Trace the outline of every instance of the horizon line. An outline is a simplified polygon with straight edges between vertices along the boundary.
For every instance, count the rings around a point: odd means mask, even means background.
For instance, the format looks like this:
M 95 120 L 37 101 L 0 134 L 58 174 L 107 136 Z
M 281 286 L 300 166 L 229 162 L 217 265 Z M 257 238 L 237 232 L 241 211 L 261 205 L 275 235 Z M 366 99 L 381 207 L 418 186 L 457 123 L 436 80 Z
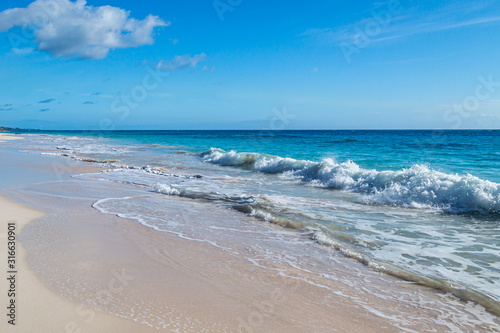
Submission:
M 1 127 L 0 125 L 0 132 L 25 131 L 54 132 L 58 131 L 75 132 L 121 132 L 134 131 L 138 132 L 145 131 L 251 131 L 274 132 L 299 131 L 500 131 L 500 128 L 486 128 L 482 129 L 474 128 L 453 129 L 445 128 L 436 128 L 400 129 L 396 128 L 376 129 L 355 129 L 357 128 L 349 129 L 350 128 L 344 129 L 123 129 L 111 130 L 89 129 L 46 129 L 24 128 L 19 128 Z

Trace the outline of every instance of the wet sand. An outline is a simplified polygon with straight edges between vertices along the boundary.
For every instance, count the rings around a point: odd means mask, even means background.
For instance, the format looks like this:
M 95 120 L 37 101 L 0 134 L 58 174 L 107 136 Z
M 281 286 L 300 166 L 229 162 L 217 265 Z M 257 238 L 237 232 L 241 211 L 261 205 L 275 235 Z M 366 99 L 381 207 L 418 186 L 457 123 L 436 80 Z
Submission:
M 29 162 L 19 161 L 16 165 L 22 171 L 39 172 L 38 180 L 3 189 L 9 194 L 26 202 L 29 206 L 5 198 L 1 199 L 1 235 L 5 238 L 5 223 L 16 220 L 19 237 L 18 248 L 19 294 L 18 323 L 15 328 L 7 326 L 6 332 L 141 332 L 157 331 L 174 332 L 344 332 L 353 331 L 382 332 L 398 332 L 402 330 L 427 331 L 452 331 L 456 327 L 471 331 L 490 331 L 499 328 L 490 316 L 470 315 L 470 320 L 456 319 L 462 314 L 465 319 L 475 306 L 449 300 L 431 290 L 372 271 L 361 264 L 332 251 L 332 262 L 337 264 L 330 273 L 337 278 L 327 285 L 324 279 L 292 267 L 278 267 L 283 274 L 251 264 L 246 258 L 222 251 L 208 243 L 186 239 L 142 225 L 136 221 L 98 212 L 91 204 L 114 193 L 116 197 L 140 194 L 131 186 L 76 180 L 71 178 L 72 174 L 100 171 L 84 164 L 67 165 L 62 175 L 47 167 L 47 159 L 33 155 Z M 189 208 L 192 202 L 182 199 L 176 202 Z M 210 206 L 200 206 L 206 215 L 212 213 Z M 241 214 L 241 222 L 253 222 Z M 388 310 L 383 314 L 377 313 L 376 308 Z M 10 154 L 11 161 L 18 154 Z M 6 257 L 3 247 L 1 257 Z M 5 319 L 0 326 L 5 327 Z
M 195 332 L 307 332 L 310 328 L 320 332 L 360 330 L 378 332 L 396 332 L 385 320 L 340 299 L 334 304 L 324 304 L 330 292 L 299 280 L 286 278 L 265 270 L 260 270 L 242 258 L 236 258 L 214 249 L 211 245 L 184 239 L 140 225 L 135 221 L 100 213 L 91 208 L 92 199 L 65 199 L 24 194 L 23 198 L 31 202 L 35 200 L 45 207 L 53 206 L 55 212 L 30 224 L 24 231 L 22 240 L 31 255 L 28 260 L 29 265 L 49 288 L 73 302 L 72 309 L 81 305 L 99 311 L 110 313 L 142 323 L 145 330 L 149 326 L 166 331 Z M 78 321 L 85 327 L 85 317 L 81 316 Z M 55 206 L 65 207 L 59 211 Z
M 91 312 L 87 309 L 81 308 L 77 304 L 67 300 L 48 289 L 33 272 L 27 263 L 27 257 L 37 254 L 28 253 L 18 240 L 16 250 L 16 280 L 15 315 L 14 326 L 7 322 L 14 319 L 6 316 L 6 306 L 10 300 L 5 293 L 11 287 L 6 278 L 1 278 L 0 283 L 2 310 L 2 319 L 0 325 L 0 332 L 80 332 L 77 328 L 81 328 L 86 332 L 128 332 L 149 331 L 147 328 L 130 321 L 106 313 L 95 311 Z M 6 245 L 7 241 L 7 223 L 16 222 L 16 233 L 20 234 L 27 225 L 34 220 L 43 216 L 43 212 L 8 198 L 0 196 L 0 224 L 2 229 L 0 233 L 0 244 L 2 244 L 0 255 L 4 264 L 7 257 Z

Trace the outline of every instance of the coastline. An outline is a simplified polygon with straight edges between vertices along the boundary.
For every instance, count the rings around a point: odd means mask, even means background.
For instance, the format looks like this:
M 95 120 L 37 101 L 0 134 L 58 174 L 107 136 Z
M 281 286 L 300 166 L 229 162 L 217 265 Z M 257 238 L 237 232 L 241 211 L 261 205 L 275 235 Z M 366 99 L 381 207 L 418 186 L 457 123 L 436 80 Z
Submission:
M 64 296 L 60 320 L 54 321 L 54 326 L 47 327 L 46 333 L 70 323 L 72 329 L 93 332 L 123 331 L 144 332 L 155 330 L 191 332 L 257 332 L 262 330 L 279 332 L 304 331 L 310 326 L 325 332 L 330 326 L 345 332 L 355 329 L 368 329 L 374 332 L 396 331 L 382 319 L 366 311 L 355 311 L 352 304 L 336 308 L 324 307 L 313 299 L 326 295 L 324 291 L 301 281 L 258 271 L 244 260 L 238 261 L 214 249 L 209 245 L 184 239 L 146 227 L 132 220 L 98 212 L 91 207 L 92 200 L 81 206 L 82 202 L 60 201 L 36 196 L 24 196 L 23 200 L 38 200 L 45 205 L 49 203 L 72 212 L 59 219 L 54 211 L 26 226 L 22 239 L 28 249 L 28 266 L 37 271 L 38 285 L 42 282 L 57 294 Z M 128 314 L 120 313 L 133 307 L 131 312 L 144 317 L 127 320 Z M 87 311 L 97 314 L 89 326 L 85 320 L 91 317 Z M 48 270 L 40 269 L 40 263 L 52 267 Z M 162 320 L 147 321 L 149 317 L 154 315 Z M 304 303 L 309 304 L 307 309 L 302 308 Z M 76 279 L 68 284 L 66 280 Z M 47 233 L 48 229 L 57 231 Z
M 500 333 L 500 73 L 495 56 L 500 50 L 493 41 L 500 27 L 500 8 L 493 0 L 478 3 L 373 1 L 263 3 L 214 0 L 208 3 L 63 0 L 31 0 L 5 4 L 0 10 L 0 33 L 4 34 L 2 61 L 3 87 L 0 102 L 0 333 L 395 333 Z
M 332 313 L 316 304 L 307 310 L 300 309 L 302 303 L 294 302 L 293 310 L 278 307 L 291 300 L 290 294 L 302 295 L 303 300 L 311 290 L 308 284 L 271 276 L 253 276 L 253 268 L 241 263 L 229 268 L 222 275 L 209 267 L 215 265 L 225 265 L 229 258 L 203 244 L 198 244 L 140 225 L 135 221 L 101 213 L 91 207 L 93 199 L 84 204 L 78 200 L 54 200 L 41 194 L 31 195 L 9 188 L 0 192 L 1 226 L 15 219 L 17 239 L 17 271 L 16 326 L 10 325 L 5 319 L 0 326 L 7 332 L 127 332 L 173 331 L 180 328 L 184 332 L 252 332 L 267 328 L 276 331 L 290 331 L 295 326 L 314 322 L 319 314 L 344 332 L 359 327 L 371 327 L 372 331 L 385 331 L 384 321 L 365 313 L 355 313 L 341 307 L 335 310 L 334 319 L 327 319 Z M 110 309 L 106 299 L 109 294 L 112 301 L 125 309 L 138 305 L 131 298 L 151 299 L 145 318 L 152 312 L 171 320 L 158 323 L 164 327 L 152 327 L 150 323 L 126 316 Z M 61 158 L 45 157 L 28 154 L 29 161 L 39 161 L 29 166 L 25 161 L 16 161 L 17 167 L 44 172 L 53 172 L 53 166 L 47 164 L 48 159 L 65 160 Z M 79 163 L 65 166 L 64 179 L 86 172 L 100 172 L 100 168 Z M 60 283 L 65 283 L 72 269 L 79 280 L 69 284 L 67 290 L 59 289 Z M 42 172 L 34 184 L 45 184 L 42 180 L 55 181 Z M 58 209 L 75 213 L 57 218 Z M 245 282 L 235 279 L 233 275 L 246 274 Z M 38 208 L 47 203 L 54 206 L 54 210 Z M 23 154 L 12 154 L 7 159 L 11 162 Z M 0 289 L 7 290 L 6 280 L 1 280 Z M 4 247 L 0 253 L 3 259 L 8 257 Z M 73 290 L 80 290 L 79 298 L 71 294 Z M 41 261 L 49 269 L 39 269 Z M 13 187 L 35 186 L 30 183 Z M 82 285 L 87 285 L 87 292 L 82 292 Z M 326 330 L 328 326 L 324 323 L 318 326 Z M 2 303 L 8 302 L 7 297 L 2 297 Z M 265 320 L 258 322 L 264 312 Z M 306 318 L 302 318 L 302 312 L 308 313 Z M 159 245 L 168 244 L 167 249 Z M 4 239 L 7 234 L 0 233 Z
M 401 331 L 401 320 L 407 320 L 405 328 L 416 330 L 437 328 L 445 331 L 453 328 L 453 306 L 462 306 L 460 302 L 438 309 L 431 308 L 431 303 L 440 300 L 434 291 L 377 273 L 337 253 L 330 254 L 340 266 L 331 274 L 338 274 L 338 281 L 325 288 L 318 276 L 317 285 L 289 277 L 303 273 L 290 267 L 284 276 L 260 269 L 245 259 L 229 255 L 206 243 L 183 238 L 142 225 L 135 220 L 102 213 L 91 207 L 100 199 L 107 198 L 112 193 L 119 197 L 135 191 L 131 186 L 72 180 L 71 176 L 86 172 L 99 172 L 98 168 L 81 163 L 66 167 L 64 180 L 55 181 L 43 175 L 36 183 L 30 183 L 9 191 L 30 205 L 43 208 L 47 216 L 36 215 L 37 220 L 25 225 L 20 244 L 26 245 L 28 266 L 22 271 L 34 270 L 32 285 L 43 286 L 48 293 L 58 299 L 54 304 L 61 306 L 60 317 L 47 331 L 61 330 L 62 324 L 76 323 L 75 329 L 81 328 L 92 332 L 121 331 L 147 332 L 155 327 L 170 331 L 174 328 L 184 331 L 205 331 L 209 332 L 232 331 L 250 332 L 267 331 L 303 331 L 310 328 L 323 332 L 333 328 L 339 331 L 355 331 L 364 330 L 386 332 Z M 115 271 L 128 278 L 127 287 L 122 290 L 116 284 L 110 290 L 109 281 L 115 277 Z M 59 157 L 40 157 L 34 154 L 31 159 L 41 161 L 37 169 L 49 168 L 48 159 L 66 161 Z M 387 296 L 393 292 L 402 297 L 417 299 L 412 303 L 399 303 Z M 354 289 L 358 282 L 348 279 L 364 279 L 370 283 L 366 292 Z M 496 328 L 481 320 L 469 323 L 478 330 Z M 85 320 L 91 318 L 82 314 L 83 309 L 91 309 L 97 315 L 88 326 Z M 187 199 L 167 198 L 175 205 L 192 204 Z M 250 219 L 234 213 L 234 219 L 251 223 Z M 218 211 L 200 205 L 207 216 Z M 377 314 L 376 307 L 387 309 L 388 314 Z M 43 314 L 29 320 L 36 323 L 44 318 Z M 102 301 L 102 296 L 111 295 L 109 302 Z M 363 306 L 353 300 L 364 298 Z M 27 309 L 23 316 L 31 315 L 31 310 Z M 380 295 L 373 294 L 376 289 L 381 289 Z M 22 204 L 20 210 L 30 210 Z M 67 183 L 63 190 L 58 186 Z M 412 318 L 422 318 L 421 323 Z M 151 195 L 163 199 L 160 194 Z

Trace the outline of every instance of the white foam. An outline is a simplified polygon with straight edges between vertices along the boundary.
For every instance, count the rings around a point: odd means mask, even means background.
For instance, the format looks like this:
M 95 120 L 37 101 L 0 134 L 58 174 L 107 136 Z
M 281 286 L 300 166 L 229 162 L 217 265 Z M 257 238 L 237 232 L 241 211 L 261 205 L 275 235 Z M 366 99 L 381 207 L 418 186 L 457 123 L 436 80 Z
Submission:
M 156 192 L 168 195 L 176 195 L 180 196 L 181 194 L 181 190 L 170 185 L 158 183 L 155 187 L 155 190 Z
M 221 165 L 244 167 L 260 172 L 271 173 L 279 173 L 283 178 L 303 180 L 309 185 L 336 189 L 363 194 L 360 199 L 361 203 L 392 205 L 411 208 L 432 209 L 453 213 L 475 212 L 486 213 L 500 213 L 500 184 L 494 183 L 469 174 L 465 175 L 449 174 L 433 170 L 424 165 L 415 165 L 410 168 L 394 171 L 390 170 L 380 171 L 373 169 L 364 169 L 352 161 L 338 163 L 332 159 L 325 159 L 320 162 L 315 162 L 254 153 L 239 153 L 235 151 L 228 152 L 213 148 L 200 155 L 203 161 Z

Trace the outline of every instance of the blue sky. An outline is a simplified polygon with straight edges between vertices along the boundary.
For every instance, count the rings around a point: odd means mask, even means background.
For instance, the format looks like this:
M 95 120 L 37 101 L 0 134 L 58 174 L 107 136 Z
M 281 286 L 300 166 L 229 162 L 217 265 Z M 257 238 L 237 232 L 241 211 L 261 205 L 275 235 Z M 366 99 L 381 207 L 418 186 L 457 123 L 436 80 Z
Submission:
M 27 1 L 17 0 L 14 8 L 5 2 L 0 5 L 0 126 L 52 129 L 272 129 L 277 118 L 281 120 L 279 128 L 294 129 L 347 129 L 500 128 L 500 1 L 316 1 L 312 4 L 299 1 L 272 2 L 256 0 L 140 1 L 108 0 L 90 1 L 48 0 Z

